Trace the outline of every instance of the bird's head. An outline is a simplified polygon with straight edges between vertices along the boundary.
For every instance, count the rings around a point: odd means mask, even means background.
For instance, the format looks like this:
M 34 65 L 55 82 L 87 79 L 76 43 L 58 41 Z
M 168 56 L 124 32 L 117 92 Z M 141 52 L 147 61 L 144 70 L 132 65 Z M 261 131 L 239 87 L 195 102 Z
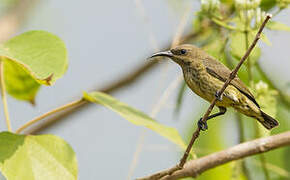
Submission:
M 198 58 L 197 57 L 201 56 L 203 53 L 203 51 L 197 47 L 193 45 L 187 44 L 183 44 L 185 45 L 180 45 L 167 51 L 158 52 L 153 54 L 150 58 L 159 57 L 167 57 L 171 59 L 183 67 L 191 64 L 192 63 L 199 63 L 197 62 L 196 62 Z

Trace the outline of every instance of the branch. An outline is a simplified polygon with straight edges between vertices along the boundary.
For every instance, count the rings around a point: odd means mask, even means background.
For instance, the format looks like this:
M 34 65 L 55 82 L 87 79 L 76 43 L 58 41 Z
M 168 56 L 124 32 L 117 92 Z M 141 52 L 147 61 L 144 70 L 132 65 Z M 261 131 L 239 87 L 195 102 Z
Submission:
M 129 86 L 138 80 L 144 75 L 152 69 L 158 64 L 158 61 L 150 61 L 148 64 L 146 61 L 146 63 L 136 68 L 132 68 L 135 70 L 130 73 L 126 75 L 114 82 L 104 87 L 99 89 L 95 89 L 94 91 L 99 91 L 107 93 L 112 93 Z M 52 115 L 51 117 L 45 119 L 45 121 L 41 121 L 40 123 L 35 126 L 28 129 L 29 130 L 24 130 L 25 135 L 26 134 L 35 134 L 41 131 L 54 125 L 64 119 L 85 108 L 90 104 L 88 101 L 84 100 L 79 100 L 80 103 L 77 104 Z M 198 37 L 201 32 L 193 32 L 183 37 L 180 42 L 185 43 Z M 165 50 L 170 48 L 170 42 L 169 45 L 162 49 Z
M 198 159 L 189 161 L 185 164 L 183 169 L 175 171 L 174 173 L 170 175 L 165 176 L 160 180 L 175 180 L 180 178 L 191 177 L 197 177 L 202 173 L 208 170 L 229 162 L 250 156 L 262 153 L 278 148 L 285 146 L 290 145 L 290 131 L 285 132 L 280 134 L 258 139 L 239 144 L 228 149 L 215 153 L 209 155 Z M 160 178 L 156 178 L 160 174 L 166 174 L 163 172 L 168 172 L 175 167 L 165 170 L 161 172 L 154 174 L 150 176 L 138 179 L 139 180 L 156 180 Z
M 217 93 L 217 95 L 212 101 L 209 107 L 206 112 L 202 118 L 202 122 L 206 123 L 207 119 L 209 115 L 213 109 L 217 100 L 220 99 L 220 98 L 224 91 L 230 83 L 236 76 L 239 69 L 244 62 L 248 57 L 260 38 L 260 36 L 266 24 L 272 16 L 268 13 L 267 15 L 259 30 L 256 35 L 254 40 L 251 45 L 235 68 L 230 74 L 230 75 L 222 87 Z M 201 128 L 198 126 L 196 130 L 194 132 L 191 139 L 189 144 L 187 147 L 185 152 L 178 165 L 168 170 L 161 173 L 155 174 L 155 177 L 152 179 L 160 179 L 166 175 L 170 175 L 176 171 L 182 169 L 189 155 L 191 149 L 196 139 L 199 137 Z
M 270 16 L 272 15 L 268 14 L 265 19 L 256 35 L 254 40 L 249 48 L 238 64 L 235 68 L 230 74 L 230 76 L 226 81 L 223 86 L 218 92 L 216 98 L 215 96 L 211 103 L 211 104 L 204 115 L 202 119 L 202 121 L 206 123 L 207 119 L 209 115 L 213 109 L 217 100 L 219 99 L 226 88 L 234 78 L 235 78 L 238 71 L 241 66 L 248 57 L 260 38 L 260 36 L 266 24 L 269 20 L 272 17 Z M 180 159 L 179 167 L 182 168 L 185 163 L 191 149 L 195 141 L 198 137 L 200 133 L 200 129 L 199 125 L 194 133 L 193 132 L 192 138 L 181 160 Z

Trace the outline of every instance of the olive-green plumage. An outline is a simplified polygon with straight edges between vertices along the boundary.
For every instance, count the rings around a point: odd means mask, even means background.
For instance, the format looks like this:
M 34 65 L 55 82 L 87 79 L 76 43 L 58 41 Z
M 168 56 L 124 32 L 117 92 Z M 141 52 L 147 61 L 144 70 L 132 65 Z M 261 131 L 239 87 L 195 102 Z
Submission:
M 165 56 L 170 58 L 178 64 L 180 65 L 183 71 L 184 78 L 187 84 L 191 90 L 204 99 L 210 102 L 212 101 L 216 94 L 221 88 L 229 76 L 231 72 L 228 68 L 218 61 L 204 52 L 204 51 L 195 46 L 191 45 L 181 45 L 168 51 L 156 53 L 151 57 L 161 56 Z M 225 113 L 227 107 L 234 107 L 237 111 L 254 118 L 258 120 L 265 128 L 270 129 L 278 125 L 277 121 L 268 115 L 261 111 L 259 104 L 256 101 L 254 97 L 249 90 L 240 79 L 236 76 L 231 82 L 224 92 L 221 99 L 216 102 L 216 105 L 220 108 L 221 112 L 209 118 L 212 118 Z

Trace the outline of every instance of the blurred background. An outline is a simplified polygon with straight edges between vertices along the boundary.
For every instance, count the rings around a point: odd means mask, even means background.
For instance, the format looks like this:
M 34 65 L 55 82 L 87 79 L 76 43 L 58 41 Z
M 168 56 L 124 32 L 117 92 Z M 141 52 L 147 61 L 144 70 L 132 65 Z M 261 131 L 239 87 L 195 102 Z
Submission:
M 35 106 L 10 98 L 8 100 L 13 129 L 17 128 L 29 120 L 43 113 L 82 96 L 82 92 L 99 89 L 117 80 L 150 61 L 146 57 L 159 50 L 170 45 L 176 35 L 184 36 L 192 32 L 194 19 L 201 8 L 201 2 L 192 0 L 133 0 L 111 1 L 67 1 L 49 0 L 45 1 L 29 0 L 9 0 L 3 0 L 0 6 L 2 19 L 12 12 L 17 14 L 12 19 L 12 24 L 3 24 L 11 28 L 9 36 L 13 36 L 29 30 L 44 30 L 58 35 L 66 44 L 69 55 L 69 67 L 67 73 L 51 87 L 42 87 L 37 96 Z M 174 144 L 150 130 L 133 125 L 108 109 L 94 104 L 83 108 L 61 121 L 38 132 L 40 134 L 55 134 L 66 140 L 73 148 L 77 156 L 79 167 L 79 179 L 134 179 L 170 167 L 178 162 L 182 154 L 182 150 Z M 187 142 L 196 125 L 197 120 L 202 116 L 209 104 L 187 89 L 185 90 L 179 114 L 175 114 L 176 101 L 181 83 L 176 83 L 176 79 L 181 75 L 181 69 L 173 63 L 165 59 L 133 83 L 113 93 L 114 97 L 148 114 L 156 114 L 155 119 L 160 123 L 177 128 Z M 241 139 L 239 131 L 239 118 L 243 120 L 244 140 L 249 140 L 255 138 L 254 124 L 252 119 L 238 116 L 231 109 L 224 117 L 209 122 L 209 130 L 201 135 L 194 147 L 199 156 L 221 150 L 239 143 Z M 265 30 L 271 45 L 259 42 L 262 51 L 258 64 L 271 82 L 285 94 L 290 94 L 289 54 L 290 32 Z M 277 150 L 266 154 L 267 170 L 271 179 L 290 179 L 290 147 Z M 239 177 L 241 160 L 207 171 L 196 179 L 231 179 Z M 271 133 L 289 130 L 290 126 L 289 115 L 289 107 L 277 97 L 277 108 L 276 117 L 282 125 Z M 250 175 L 256 179 L 264 179 L 266 175 L 258 157 L 248 159 L 245 163 Z M 290 9 L 285 9 L 272 19 L 290 26 Z M 5 130 L 3 108 L 0 109 L 2 119 L 0 123 L 1 131 Z M 160 106 L 160 100 L 166 90 L 168 97 L 162 100 Z M 15 12 L 15 7 L 19 8 L 20 3 L 21 8 Z M 157 114 L 156 107 L 161 108 Z M 10 37 L 0 37 L 4 40 Z M 4 31 L 6 27 L 0 27 Z

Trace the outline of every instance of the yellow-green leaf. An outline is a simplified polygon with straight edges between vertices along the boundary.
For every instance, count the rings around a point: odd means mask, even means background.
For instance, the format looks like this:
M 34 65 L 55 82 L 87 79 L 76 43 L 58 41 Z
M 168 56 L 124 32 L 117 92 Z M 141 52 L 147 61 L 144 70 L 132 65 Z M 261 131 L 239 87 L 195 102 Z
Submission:
M 58 137 L 53 135 L 40 135 L 36 136 L 28 135 L 19 135 L 8 132 L 0 132 L 0 167 L 1 173 L 5 176 L 7 180 L 52 180 L 76 180 L 78 172 L 76 156 L 72 149 L 65 141 Z
M 35 81 L 23 68 L 16 63 L 10 60 L 5 60 L 4 63 L 4 71 L 5 77 L 4 75 L 5 81 L 6 89 L 9 94 L 15 98 L 21 100 L 29 101 L 30 103 L 34 104 L 35 97 L 40 86 L 40 84 Z
M 87 93 L 85 92 L 83 97 L 89 101 L 100 104 L 114 111 L 127 120 L 132 123 L 139 126 L 143 126 L 152 130 L 184 149 L 186 148 L 186 146 L 183 140 L 176 129 L 174 128 L 163 125 L 155 121 L 147 115 L 144 113 L 126 104 L 121 102 L 113 97 L 101 92 L 95 92 Z
M 269 21 L 266 26 L 268 28 L 272 30 L 288 31 L 290 31 L 290 27 L 289 26 L 279 22 L 275 21 Z
M 277 101 L 276 96 L 277 98 L 278 92 L 275 90 L 271 90 L 265 82 L 261 81 L 254 85 L 254 95 L 257 101 L 260 105 L 262 110 L 266 113 L 275 118 L 277 113 Z M 266 130 L 265 128 L 260 125 L 259 126 L 259 136 L 266 136 L 270 135 L 270 131 Z
M 230 38 L 231 39 L 230 46 L 231 53 L 236 59 L 240 60 L 245 53 L 247 48 L 246 43 L 246 38 L 244 33 L 238 32 L 233 32 L 235 33 L 231 33 Z M 253 50 L 249 57 L 250 57 L 251 64 L 255 64 L 258 59 L 260 58 L 261 52 L 260 48 L 256 46 Z M 254 34 L 253 33 L 249 33 L 248 36 L 248 46 L 250 46 L 250 42 L 251 44 L 254 38 Z
M 4 57 L 13 61 L 19 65 L 34 78 L 37 82 L 41 84 L 50 85 L 54 83 L 56 79 L 60 78 L 65 72 L 67 68 L 68 63 L 67 58 L 67 52 L 63 41 L 56 36 L 50 33 L 43 31 L 29 31 L 13 38 L 6 42 L 0 46 L 0 56 Z
M 261 40 L 265 43 L 270 46 L 272 45 L 270 41 L 267 36 L 263 33 L 261 33 Z

